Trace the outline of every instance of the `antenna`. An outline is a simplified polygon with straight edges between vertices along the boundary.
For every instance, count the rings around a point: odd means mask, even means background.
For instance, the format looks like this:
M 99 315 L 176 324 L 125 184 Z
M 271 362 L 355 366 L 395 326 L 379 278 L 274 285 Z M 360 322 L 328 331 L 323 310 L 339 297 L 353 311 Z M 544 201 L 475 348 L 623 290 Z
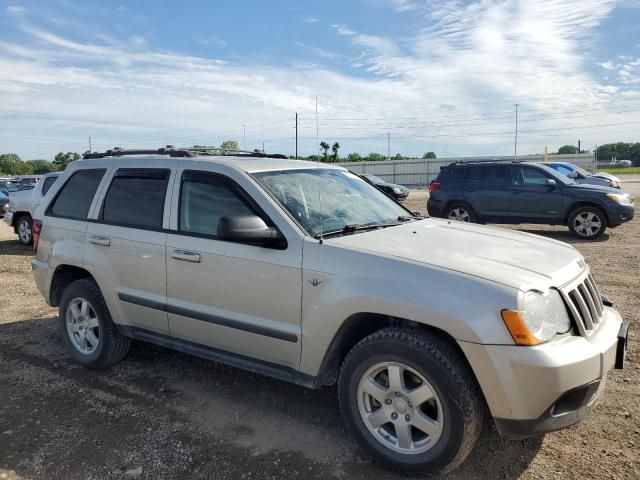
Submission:
M 316 137 L 317 155 L 316 157 L 317 169 L 320 169 L 320 158 L 319 135 L 318 108 L 318 98 L 316 94 L 315 99 L 315 107 L 316 129 Z M 322 217 L 321 189 L 321 179 L 318 174 L 318 206 L 320 213 L 320 222 L 319 243 L 322 244 L 323 242 L 323 223 L 324 221 Z

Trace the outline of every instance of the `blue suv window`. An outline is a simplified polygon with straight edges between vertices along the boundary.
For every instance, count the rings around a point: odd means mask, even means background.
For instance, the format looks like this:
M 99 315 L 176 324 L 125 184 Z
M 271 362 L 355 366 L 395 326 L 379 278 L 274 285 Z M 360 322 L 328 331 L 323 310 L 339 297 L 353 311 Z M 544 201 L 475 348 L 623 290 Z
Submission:
M 540 170 L 536 168 L 525 166 L 520 167 L 513 167 L 513 182 L 517 185 L 525 185 L 529 186 L 534 185 L 544 185 L 546 180 L 549 178 L 545 173 Z

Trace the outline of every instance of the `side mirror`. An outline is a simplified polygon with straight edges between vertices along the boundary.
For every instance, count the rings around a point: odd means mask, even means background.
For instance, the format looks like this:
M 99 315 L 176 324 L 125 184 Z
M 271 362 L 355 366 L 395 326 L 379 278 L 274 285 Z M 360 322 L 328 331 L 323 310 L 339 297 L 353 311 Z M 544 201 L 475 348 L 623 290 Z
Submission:
M 556 188 L 557 184 L 555 180 L 551 179 L 546 179 L 545 182 L 545 186 L 550 187 L 548 188 L 552 189 Z
M 577 172 L 573 171 L 568 174 L 568 177 L 574 179 L 574 178 L 578 178 L 579 176 L 579 174 Z
M 276 228 L 268 226 L 259 216 L 239 216 L 235 217 L 222 217 L 219 221 L 217 231 L 217 235 L 220 239 L 242 243 L 248 243 L 266 246 L 271 245 L 275 245 L 284 241 L 284 238 Z

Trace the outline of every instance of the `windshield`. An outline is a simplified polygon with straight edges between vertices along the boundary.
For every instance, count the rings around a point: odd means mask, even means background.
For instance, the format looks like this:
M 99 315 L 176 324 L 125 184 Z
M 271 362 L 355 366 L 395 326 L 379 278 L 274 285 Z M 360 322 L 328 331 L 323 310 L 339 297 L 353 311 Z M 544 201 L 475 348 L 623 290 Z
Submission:
M 384 184 L 387 182 L 374 175 L 368 174 L 364 174 L 366 175 L 361 175 L 371 181 L 372 183 L 377 184 Z
M 591 176 L 592 174 L 585 170 L 580 167 L 576 166 L 575 167 L 574 171 L 576 171 L 582 175 L 582 176 L 587 177 Z
M 15 184 L 11 182 L 0 182 L 0 189 L 5 190 L 10 192 L 12 191 L 16 191 L 18 190 L 18 186 Z
M 312 236 L 343 229 L 348 226 L 355 226 L 385 224 L 392 225 L 413 215 L 409 211 L 400 206 L 383 193 L 352 173 L 339 169 L 303 169 L 255 173 L 255 177 L 302 226 Z

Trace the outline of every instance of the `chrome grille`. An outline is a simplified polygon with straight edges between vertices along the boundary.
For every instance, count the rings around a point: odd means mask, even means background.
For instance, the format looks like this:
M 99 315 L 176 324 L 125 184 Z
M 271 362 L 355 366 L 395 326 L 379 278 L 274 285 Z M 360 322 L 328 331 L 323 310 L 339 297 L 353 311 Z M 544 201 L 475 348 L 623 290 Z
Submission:
M 585 336 L 590 334 L 595 329 L 602 320 L 603 314 L 603 304 L 602 299 L 592 275 L 590 274 L 582 280 L 564 289 L 562 293 L 571 315 L 581 335 Z

